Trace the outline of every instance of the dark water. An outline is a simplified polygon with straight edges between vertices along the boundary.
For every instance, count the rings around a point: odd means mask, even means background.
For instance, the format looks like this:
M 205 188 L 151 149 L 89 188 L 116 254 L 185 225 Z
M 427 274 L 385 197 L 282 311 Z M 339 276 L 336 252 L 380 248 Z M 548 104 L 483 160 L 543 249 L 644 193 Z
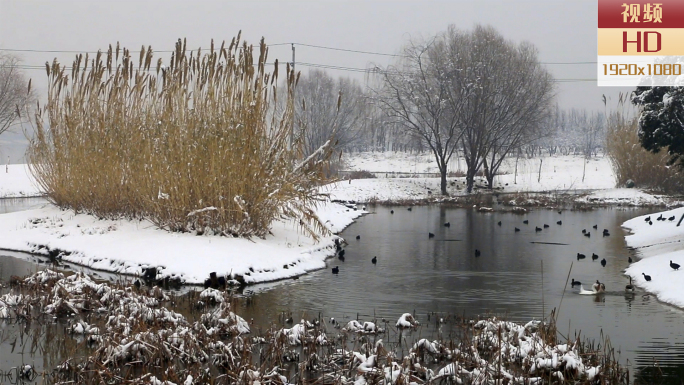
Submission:
M 629 280 L 622 274 L 631 252 L 626 249 L 620 223 L 652 210 L 602 209 L 587 212 L 536 210 L 524 215 L 505 213 L 479 213 L 473 210 L 415 206 L 410 212 L 404 207 L 394 207 L 394 215 L 386 207 L 370 207 L 372 213 L 359 219 L 341 234 L 348 242 L 345 261 L 330 259 L 328 269 L 311 273 L 298 279 L 249 287 L 245 292 L 250 301 L 243 301 L 237 313 L 263 327 L 281 322 L 285 313 L 295 318 L 332 317 L 344 322 L 359 317 L 362 321 L 385 318 L 391 326 L 403 312 L 414 312 L 422 323 L 429 324 L 427 312 L 436 312 L 440 315 L 474 317 L 495 314 L 514 321 L 526 322 L 533 318 L 540 319 L 556 308 L 559 332 L 572 337 L 581 332 L 581 337 L 599 341 L 604 335 L 609 338 L 622 364 L 628 367 L 633 379 L 635 374 L 641 376 L 634 383 L 679 383 L 684 376 L 684 312 L 660 303 L 652 296 L 640 291 L 631 297 L 622 293 Z M 50 347 L 43 352 L 19 355 L 11 341 L 21 335 L 21 325 L 1 324 L 0 329 L 0 383 L 2 371 L 33 359 L 38 367 L 51 368 L 62 354 L 46 341 L 59 333 L 51 328 L 41 329 L 40 344 Z M 5 282 L 12 275 L 23 275 L 36 270 L 38 265 L 17 259 L 20 255 L 0 258 L 0 279 Z M 607 294 L 599 296 L 583 296 L 564 284 L 572 265 L 570 277 L 584 282 L 586 289 L 597 279 L 606 284 Z M 421 333 L 433 339 L 434 328 L 424 328 Z M 578 262 L 575 257 L 579 251 L 589 257 Z M 332 275 L 329 269 L 339 265 L 340 275 Z M 543 227 L 546 222 L 550 227 L 540 232 L 535 232 L 535 226 Z M 610 231 L 611 237 L 600 237 L 604 227 Z M 582 236 L 581 229 L 591 230 L 591 238 Z M 592 252 L 599 255 L 599 261 L 590 260 Z M 598 262 L 605 257 L 608 265 L 604 268 Z M 379 258 L 376 266 L 370 262 L 373 256 Z M 474 257 L 475 248 L 481 251 L 481 257 Z M 428 239 L 428 232 L 436 233 L 433 239 Z M 529 225 L 522 224 L 523 219 L 529 219 Z M 13 208 L 0 206 L 0 211 Z M 448 221 L 451 227 L 442 226 Z
M 504 316 L 510 320 L 526 322 L 533 318 L 539 319 L 556 307 L 559 332 L 572 337 L 581 332 L 580 337 L 598 341 L 605 335 L 609 338 L 622 364 L 646 377 L 637 383 L 679 383 L 684 376 L 684 312 L 659 302 L 639 289 L 634 295 L 624 295 L 624 286 L 629 283 L 623 271 L 628 265 L 629 251 L 625 246 L 621 222 L 651 211 L 643 209 L 603 209 L 585 212 L 538 209 L 524 215 L 505 213 L 481 213 L 468 209 L 449 209 L 437 206 L 415 207 L 410 212 L 403 207 L 394 207 L 394 215 L 385 207 L 372 208 L 373 213 L 359 219 L 341 234 L 348 242 L 344 262 L 334 259 L 328 260 L 329 269 L 266 289 L 252 296 L 255 304 L 241 310 L 247 319 L 276 319 L 280 312 L 292 312 L 296 320 L 304 312 L 309 318 L 321 312 L 327 317 L 347 320 L 358 317 L 363 320 L 387 318 L 393 324 L 402 312 L 415 312 L 421 322 L 426 322 L 428 312 L 474 317 L 492 314 Z M 565 284 L 572 265 L 570 277 L 585 283 L 585 289 L 598 279 L 606 285 L 607 294 L 599 296 L 582 296 Z M 587 254 L 587 259 L 576 261 L 577 252 Z M 339 265 L 340 275 L 332 275 L 330 269 Z M 581 229 L 592 231 L 590 239 L 582 235 Z M 608 237 L 600 236 L 604 228 L 612 234 Z M 592 262 L 591 253 L 597 253 L 601 258 Z M 544 223 L 550 226 L 537 233 L 535 226 L 542 228 Z M 608 261 L 605 269 L 599 262 L 603 257 Z M 474 257 L 475 249 L 481 250 L 481 257 Z M 377 256 L 377 266 L 371 263 L 372 256 Z M 436 233 L 433 239 L 428 239 L 428 232 Z M 543 244 L 534 242 L 561 243 L 566 245 Z M 448 221 L 451 227 L 442 226 Z

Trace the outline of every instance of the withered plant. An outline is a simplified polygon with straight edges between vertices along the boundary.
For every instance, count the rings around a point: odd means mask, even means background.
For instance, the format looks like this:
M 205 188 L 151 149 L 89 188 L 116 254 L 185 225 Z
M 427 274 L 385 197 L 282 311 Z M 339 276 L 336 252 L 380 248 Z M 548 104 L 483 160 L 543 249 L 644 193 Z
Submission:
M 301 157 L 302 134 L 293 135 L 294 90 L 299 76 L 286 64 L 285 93 L 278 93 L 279 61 L 267 70 L 267 46 L 262 38 L 257 48 L 240 41 L 240 33 L 226 48 L 224 41 L 217 50 L 212 42 L 209 50 L 187 51 L 185 41 L 178 41 L 168 67 L 158 58 L 155 66 L 151 47 L 142 47 L 136 61 L 129 49 L 110 46 L 106 53 L 98 52 L 94 58 L 78 54 L 70 70 L 56 61 L 45 64 L 49 81 L 47 104 L 38 109 L 35 118 L 35 136 L 31 139 L 28 156 L 32 173 L 51 201 L 59 207 L 106 218 L 147 219 L 167 230 L 240 236 L 266 236 L 274 219 L 293 218 L 303 231 L 315 238 L 327 231 L 315 215 L 315 206 L 323 197 L 317 187 L 327 182 L 324 171 L 331 152 L 333 137 L 306 159 Z M 274 108 L 279 98 L 285 98 L 284 108 Z M 255 61 L 252 51 L 259 51 Z

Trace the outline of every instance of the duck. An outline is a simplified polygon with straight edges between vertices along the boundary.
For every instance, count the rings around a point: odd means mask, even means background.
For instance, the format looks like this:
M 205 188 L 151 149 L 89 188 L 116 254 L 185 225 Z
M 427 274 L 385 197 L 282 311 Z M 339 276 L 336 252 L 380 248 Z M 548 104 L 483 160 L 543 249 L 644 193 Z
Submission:
M 339 254 L 338 259 L 343 262 L 345 261 L 345 259 L 344 255 L 340 255 Z
M 542 231 L 542 228 L 535 226 L 535 232 L 539 232 Z
M 519 232 L 521 230 L 519 228 L 515 227 L 515 232 Z
M 648 282 L 652 281 L 651 280 L 651 276 L 649 275 L 647 275 L 644 273 L 641 274 L 645 277 L 643 278 Z
M 599 257 L 597 254 L 593 253 L 592 254 L 592 260 L 597 260 Z
M 630 257 L 632 256 L 628 257 L 628 263 L 631 263 L 629 264 L 633 263 L 633 259 Z
M 583 229 L 582 232 L 582 234 L 586 234 L 587 231 L 585 230 L 587 229 Z
M 356 237 L 357 240 L 360 240 L 361 238 L 360 234 L 359 236 L 358 234 Z
M 445 223 L 444 224 L 445 227 L 450 227 L 450 222 L 447 222 Z
M 560 220 L 556 222 L 558 226 L 559 225 L 562 225 L 562 221 Z
M 548 224 L 544 224 L 543 227 L 545 228 L 549 228 L 549 225 Z
M 407 209 L 408 211 L 412 211 L 412 207 L 408 207 Z
M 586 255 L 579 253 L 577 253 L 577 260 L 584 259 L 586 258 Z
M 675 220 L 675 216 L 672 216 L 667 219 L 670 221 L 674 221 Z
M 658 218 L 655 219 L 659 221 L 664 220 L 664 219 L 661 213 Z
M 595 230 L 596 229 L 598 228 L 597 224 L 596 224 L 592 226 Z
M 678 270 L 680 266 L 679 264 L 673 263 L 670 259 L 670 267 L 674 270 Z
M 500 226 L 502 225 L 502 222 L 500 221 L 498 221 L 497 225 Z
M 650 222 L 651 221 L 651 217 L 649 216 L 645 218 L 645 222 Z
M 332 268 L 332 274 L 338 274 L 339 272 L 339 266 L 335 266 L 337 267 Z
M 524 220 L 523 222 L 524 224 L 528 224 L 530 222 L 528 220 Z
M 600 290 L 601 284 L 598 279 L 597 281 L 596 279 L 596 284 L 595 282 L 592 286 L 592 288 L 594 292 L 598 292 Z
M 343 260 L 345 254 L 345 250 L 343 249 L 342 248 L 339 252 L 339 258 L 340 256 Z
M 377 262 L 377 256 L 374 256 L 371 261 L 373 263 L 371 264 L 376 264 Z
M 590 232 L 586 232 L 584 235 L 584 236 L 589 237 L 591 236 L 591 233 Z
M 479 257 L 481 254 L 482 253 L 478 250 L 480 249 L 475 249 L 475 257 Z
M 393 214 L 394 214 L 394 210 L 391 210 L 390 213 Z
M 581 282 L 580 281 L 576 281 L 573 277 L 571 284 L 572 287 L 576 286 L 580 286 L 581 284 Z
M 648 225 L 652 225 L 652 221 L 647 222 L 650 224 Z
M 430 232 L 428 233 L 429 237 L 430 238 L 434 238 L 435 236 L 435 234 Z
M 610 234 L 608 230 L 606 229 L 604 229 L 603 232 L 603 237 L 610 236 Z
M 604 267 L 606 266 L 607 262 L 605 258 L 604 257 L 601 261 L 601 265 Z
M 633 293 L 635 292 L 635 288 L 633 284 L 632 285 L 632 280 L 631 275 L 629 278 L 630 282 L 627 286 L 626 284 L 625 291 L 627 293 Z

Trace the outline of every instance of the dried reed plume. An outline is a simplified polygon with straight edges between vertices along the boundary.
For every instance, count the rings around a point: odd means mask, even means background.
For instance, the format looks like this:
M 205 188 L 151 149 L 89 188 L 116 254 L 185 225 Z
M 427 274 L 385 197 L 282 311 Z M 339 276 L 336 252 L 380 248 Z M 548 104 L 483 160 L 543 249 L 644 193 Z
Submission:
M 628 116 L 624 111 L 612 112 L 608 119 L 608 130 L 606 140 L 606 152 L 612 164 L 618 186 L 622 186 L 630 179 L 634 181 L 637 187 L 652 189 L 664 193 L 670 193 L 681 192 L 684 187 L 684 177 L 680 168 L 676 166 L 668 166 L 667 163 L 670 158 L 666 151 L 655 154 L 646 150 L 641 146 L 638 135 L 638 116 Z
M 295 86 L 298 78 L 288 64 L 286 70 L 286 95 L 277 95 L 278 61 L 271 72 L 266 72 L 267 47 L 262 38 L 258 50 L 258 61 L 253 61 L 253 47 L 241 42 L 240 34 L 226 47 L 215 49 L 213 41 L 208 51 L 187 52 L 185 41 L 178 41 L 167 68 L 158 60 L 154 69 L 152 48 L 142 46 L 136 67 L 130 50 L 110 47 L 106 54 L 98 52 L 94 59 L 78 54 L 69 75 L 67 68 L 54 61 L 45 65 L 49 81 L 47 103 L 35 116 L 35 135 L 30 142 L 28 157 L 32 173 L 51 201 L 58 206 L 104 218 L 148 219 L 161 228 L 176 231 L 264 237 L 274 219 L 291 218 L 307 233 L 315 238 L 327 232 L 313 211 L 321 196 L 317 187 L 326 182 L 323 170 L 330 155 L 332 138 L 307 159 L 301 159 L 301 135 L 292 135 Z M 276 103 L 285 107 L 275 109 Z

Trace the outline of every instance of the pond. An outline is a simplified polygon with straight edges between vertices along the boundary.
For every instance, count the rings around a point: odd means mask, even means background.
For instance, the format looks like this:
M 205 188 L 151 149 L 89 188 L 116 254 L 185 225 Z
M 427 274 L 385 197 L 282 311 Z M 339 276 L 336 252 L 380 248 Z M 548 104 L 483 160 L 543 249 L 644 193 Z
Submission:
M 684 312 L 659 302 L 652 296 L 639 290 L 633 295 L 625 295 L 624 289 L 629 280 L 623 273 L 632 254 L 626 247 L 621 223 L 635 216 L 645 214 L 654 210 L 617 208 L 580 211 L 538 209 L 523 215 L 508 213 L 482 213 L 469 209 L 451 209 L 439 206 L 405 207 L 370 207 L 372 213 L 359 219 L 341 234 L 349 243 L 345 248 L 345 260 L 329 259 L 328 269 L 312 273 L 299 279 L 264 288 L 254 287 L 253 305 L 240 310 L 244 318 L 275 320 L 281 312 L 293 312 L 295 320 L 304 313 L 310 318 L 320 312 L 327 317 L 348 320 L 358 317 L 363 320 L 386 318 L 392 322 L 403 312 L 415 312 L 420 321 L 427 322 L 427 312 L 471 318 L 493 313 L 514 321 L 526 322 L 533 318 L 539 319 L 556 307 L 558 331 L 572 337 L 581 330 L 581 337 L 599 341 L 602 335 L 609 337 L 623 365 L 627 365 L 631 373 L 640 372 L 644 383 L 679 383 L 684 376 Z M 605 283 L 607 293 L 597 296 L 583 296 L 566 284 L 568 277 L 581 281 L 587 289 L 597 280 Z M 576 260 L 577 253 L 587 254 L 587 259 Z M 339 265 L 339 275 L 333 275 L 330 269 Z M 602 229 L 608 229 L 611 235 L 602 238 Z M 583 228 L 591 232 L 591 238 L 582 234 Z M 599 259 L 592 262 L 591 253 L 599 254 Z M 607 263 L 603 268 L 599 262 L 604 257 Z M 480 250 L 480 257 L 475 257 L 475 249 Z M 377 255 L 377 265 L 370 262 Z
M 655 210 L 614 208 L 582 211 L 536 209 L 524 215 L 498 212 L 481 213 L 474 210 L 429 206 L 407 207 L 369 207 L 370 214 L 360 218 L 341 234 L 349 242 L 345 247 L 345 260 L 329 259 L 327 269 L 310 273 L 297 279 L 247 287 L 243 294 L 250 299 L 242 302 L 238 314 L 264 328 L 273 323 L 283 323 L 285 318 L 335 317 L 338 321 L 386 319 L 392 326 L 401 313 L 412 311 L 425 326 L 435 323 L 436 318 L 476 317 L 494 314 L 512 321 L 526 322 L 533 318 L 539 319 L 556 309 L 559 332 L 572 337 L 581 331 L 580 338 L 600 341 L 603 336 L 608 337 L 622 364 L 640 377 L 635 383 L 679 383 L 684 374 L 684 312 L 658 302 L 655 297 L 638 290 L 634 295 L 624 295 L 624 287 L 629 281 L 622 273 L 631 255 L 624 242 L 624 233 L 619 225 L 626 220 Z M 18 355 L 19 343 L 12 343 L 17 337 L 26 338 L 19 325 L 3 324 L 0 348 L 0 370 L 7 370 L 18 363 L 41 361 L 36 366 L 48 368 L 60 356 L 48 347 L 44 353 Z M 16 253 L 0 252 L 10 256 L 0 258 L 0 278 L 5 282 L 12 275 L 25 275 L 42 266 L 17 259 L 27 257 Z M 597 279 L 606 284 L 606 293 L 598 296 L 583 296 L 566 284 L 567 277 L 582 281 L 586 289 Z M 420 331 L 424 337 L 435 338 L 436 328 L 425 327 Z M 20 210 L 41 202 L 19 202 Z M 0 205 L 0 210 L 12 211 L 19 206 Z M 612 236 L 601 237 L 602 229 L 608 229 Z M 577 253 L 587 254 L 587 259 L 576 260 Z M 339 265 L 339 274 L 333 276 L 331 268 Z M 591 253 L 597 253 L 601 258 L 592 262 Z M 591 238 L 582 234 L 583 228 L 591 232 Z M 598 262 L 604 258 L 607 262 L 605 268 Z M 370 262 L 377 255 L 377 265 Z

